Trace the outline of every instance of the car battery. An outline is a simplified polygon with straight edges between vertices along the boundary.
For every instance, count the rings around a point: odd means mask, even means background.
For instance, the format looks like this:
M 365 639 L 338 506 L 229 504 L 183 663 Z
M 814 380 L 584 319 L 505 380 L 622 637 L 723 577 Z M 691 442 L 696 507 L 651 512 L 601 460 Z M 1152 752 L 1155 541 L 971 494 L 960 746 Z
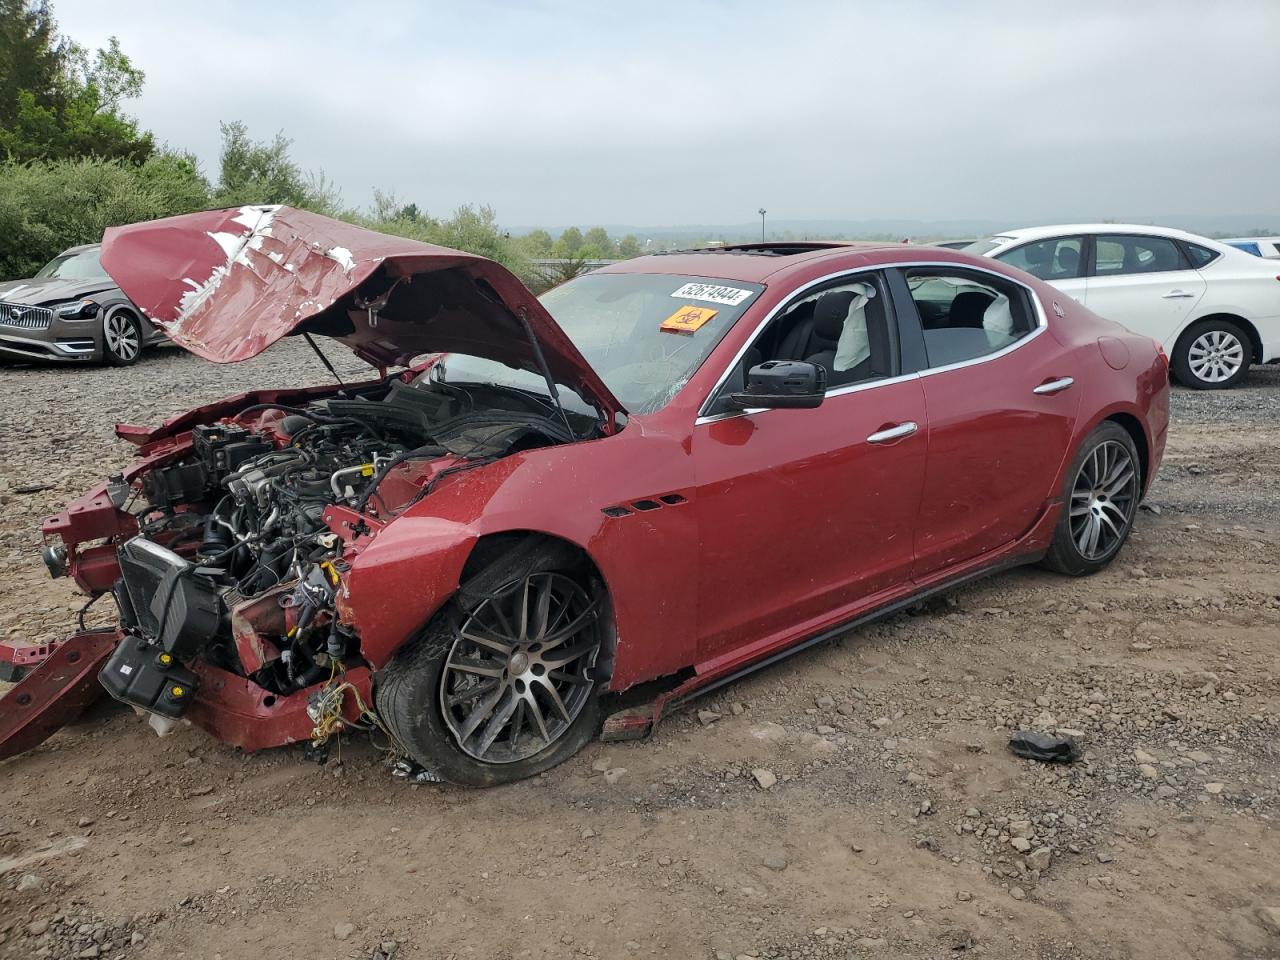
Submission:
M 181 717 L 192 698 L 199 682 L 198 676 L 161 648 L 138 637 L 126 636 L 118 645 L 99 674 L 99 682 L 114 698 L 147 711 L 174 719 Z

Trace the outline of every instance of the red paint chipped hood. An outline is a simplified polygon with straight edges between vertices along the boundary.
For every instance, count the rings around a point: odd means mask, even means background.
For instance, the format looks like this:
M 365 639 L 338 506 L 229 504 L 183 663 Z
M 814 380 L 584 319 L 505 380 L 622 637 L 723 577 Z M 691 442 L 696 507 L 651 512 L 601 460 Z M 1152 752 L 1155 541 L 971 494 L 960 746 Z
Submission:
M 249 206 L 190 214 L 106 230 L 100 262 L 128 297 L 175 342 L 205 359 L 224 364 L 253 357 L 287 334 L 309 332 L 339 339 L 364 360 L 380 367 L 406 363 L 424 353 L 453 352 L 486 358 L 541 375 L 536 352 L 520 319 L 522 315 L 535 335 L 553 377 L 599 407 L 611 419 L 623 408 L 533 294 L 506 268 L 487 258 L 417 241 L 386 235 L 288 206 Z

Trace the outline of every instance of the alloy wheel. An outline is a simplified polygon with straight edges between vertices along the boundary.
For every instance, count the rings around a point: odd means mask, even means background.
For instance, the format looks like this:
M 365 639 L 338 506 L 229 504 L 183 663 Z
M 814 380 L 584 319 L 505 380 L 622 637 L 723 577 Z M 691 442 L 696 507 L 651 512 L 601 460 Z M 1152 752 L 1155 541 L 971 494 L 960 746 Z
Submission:
M 1236 335 L 1226 330 L 1208 330 L 1195 339 L 1189 347 L 1187 361 L 1189 368 L 1196 377 L 1208 383 L 1222 383 L 1234 376 L 1244 363 L 1245 351 L 1244 345 Z
M 1083 559 L 1094 561 L 1107 557 L 1119 547 L 1130 524 L 1138 491 L 1137 472 L 1129 450 L 1119 441 L 1108 440 L 1097 445 L 1081 465 L 1073 484 L 1070 508 L 1070 534 Z
M 104 336 L 107 348 L 116 358 L 123 362 L 131 362 L 141 350 L 141 335 L 136 323 L 124 313 L 118 312 L 108 316 L 104 324 Z
M 580 584 L 565 575 L 553 572 L 533 574 L 494 593 L 463 618 L 442 673 L 440 696 L 443 718 L 463 751 L 475 759 L 490 763 L 511 763 L 529 758 L 556 742 L 573 724 L 594 690 L 593 670 L 600 647 L 594 603 Z

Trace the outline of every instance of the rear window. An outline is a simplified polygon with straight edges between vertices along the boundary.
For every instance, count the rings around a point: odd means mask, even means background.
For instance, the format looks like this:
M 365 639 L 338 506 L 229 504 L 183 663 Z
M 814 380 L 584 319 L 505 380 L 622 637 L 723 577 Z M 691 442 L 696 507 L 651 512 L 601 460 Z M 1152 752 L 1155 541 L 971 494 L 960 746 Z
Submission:
M 1193 266 L 1197 268 L 1205 266 L 1209 263 L 1218 258 L 1219 254 L 1218 252 L 1198 244 L 1187 242 L 1185 245 L 1186 251 L 1191 261 Z

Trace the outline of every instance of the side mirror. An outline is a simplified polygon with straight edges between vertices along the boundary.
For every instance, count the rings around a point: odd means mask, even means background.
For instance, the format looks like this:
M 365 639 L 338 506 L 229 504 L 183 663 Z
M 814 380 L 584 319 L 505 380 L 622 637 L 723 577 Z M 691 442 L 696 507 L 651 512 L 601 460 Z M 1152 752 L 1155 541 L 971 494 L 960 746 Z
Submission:
M 732 405 L 740 409 L 761 408 L 816 408 L 824 401 L 827 377 L 825 367 L 808 361 L 776 360 L 756 365 L 749 370 L 745 391 L 732 393 L 728 398 Z

